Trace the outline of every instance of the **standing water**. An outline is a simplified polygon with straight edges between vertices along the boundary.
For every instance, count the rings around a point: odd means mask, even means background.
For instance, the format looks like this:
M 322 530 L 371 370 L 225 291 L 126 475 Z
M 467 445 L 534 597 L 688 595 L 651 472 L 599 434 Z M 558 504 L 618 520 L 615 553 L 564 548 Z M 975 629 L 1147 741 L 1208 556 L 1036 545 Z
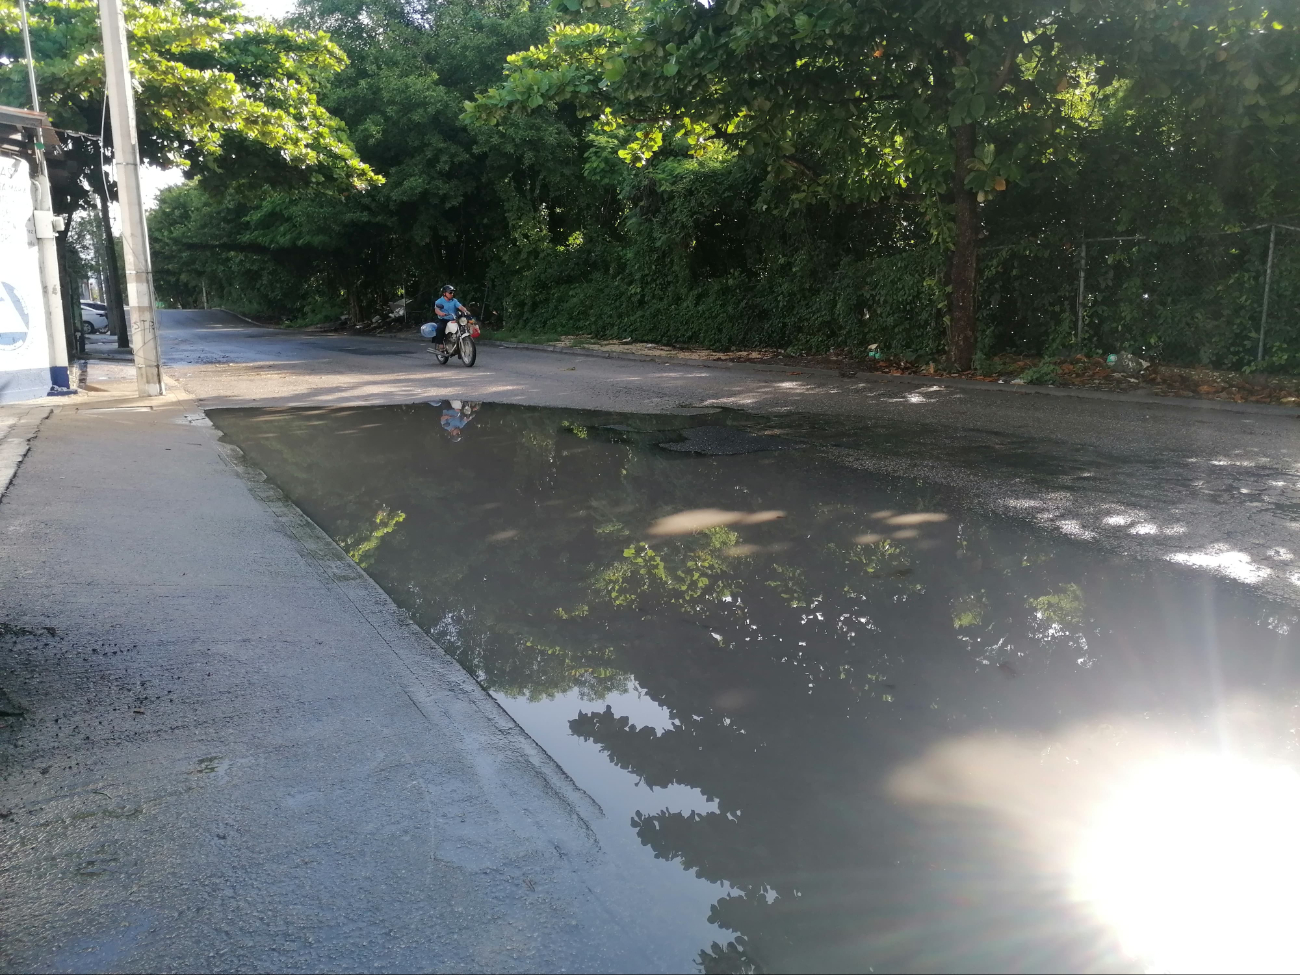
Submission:
M 1121 559 L 963 507 L 959 497 L 919 482 L 865 475 L 767 431 L 763 418 L 722 412 L 648 416 L 446 402 L 389 408 L 211 411 L 212 420 L 500 702 L 607 814 L 592 826 L 661 935 L 664 967 L 710 971 L 1285 969 L 1300 961 L 1289 937 L 1300 858 L 1300 780 L 1291 766 L 1300 672 L 1294 613 L 1235 584 L 1174 567 Z

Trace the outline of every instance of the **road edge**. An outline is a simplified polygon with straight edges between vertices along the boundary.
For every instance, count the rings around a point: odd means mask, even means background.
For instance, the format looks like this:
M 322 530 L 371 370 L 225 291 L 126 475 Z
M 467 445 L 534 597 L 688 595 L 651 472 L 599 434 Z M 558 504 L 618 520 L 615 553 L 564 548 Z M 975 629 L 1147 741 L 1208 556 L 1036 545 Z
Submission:
M 934 377 L 867 372 L 859 372 L 853 377 L 842 377 L 837 370 L 795 363 L 784 365 L 654 356 L 650 354 L 511 342 L 480 338 L 480 346 L 667 365 L 684 366 L 839 379 L 849 378 L 880 382 L 896 381 L 915 386 L 938 386 L 1022 395 L 1043 395 L 1108 401 L 1116 403 L 1165 406 L 1188 409 L 1209 409 L 1230 412 L 1276 415 L 1289 413 L 1300 419 L 1297 407 L 1268 404 L 1240 403 L 1191 397 L 1168 397 L 1142 392 L 1128 393 L 1054 386 L 987 382 L 953 377 Z M 791 370 L 788 365 L 799 365 L 799 370 Z
M 1270 415 L 1291 415 L 1300 420 L 1300 410 L 1293 406 L 1234 402 L 1193 397 L 1162 396 L 1138 391 L 1130 393 L 1072 387 L 989 382 L 953 377 L 934 377 L 857 371 L 853 377 L 840 376 L 839 370 L 797 363 L 783 365 L 657 356 L 645 353 L 604 350 L 493 340 L 484 335 L 477 340 L 481 347 L 498 348 L 637 362 L 667 366 L 682 366 L 790 375 L 806 375 L 812 378 L 853 379 L 878 382 L 896 381 L 906 385 L 947 387 L 1019 395 L 1041 395 L 1107 401 L 1117 403 Z M 376 339 L 396 341 L 426 341 L 414 330 L 386 334 L 352 333 L 341 331 L 315 332 L 310 329 L 290 330 L 260 323 L 224 308 L 213 310 L 225 312 L 255 327 L 312 336 L 326 335 L 345 336 L 351 339 Z M 797 370 L 790 369 L 790 365 L 799 365 Z
M 477 712 L 491 725 L 502 746 L 526 760 L 552 797 L 570 810 L 585 829 L 593 846 L 600 847 L 588 818 L 604 818 L 604 810 L 506 710 L 430 636 L 421 629 L 402 608 L 313 521 L 258 468 L 249 462 L 240 447 L 222 440 L 215 441 L 219 453 L 256 499 L 265 505 L 282 524 L 322 575 L 328 579 L 388 646 L 411 679 L 411 687 L 404 688 L 420 711 L 448 711 L 439 696 L 447 694 Z M 207 413 L 195 404 L 208 424 Z
M 15 408 L 6 408 L 5 413 L 12 409 L 18 417 L 6 427 L 3 423 L 3 413 L 0 413 L 0 503 L 4 497 L 39 430 L 40 425 L 54 411 L 52 406 L 41 405 Z

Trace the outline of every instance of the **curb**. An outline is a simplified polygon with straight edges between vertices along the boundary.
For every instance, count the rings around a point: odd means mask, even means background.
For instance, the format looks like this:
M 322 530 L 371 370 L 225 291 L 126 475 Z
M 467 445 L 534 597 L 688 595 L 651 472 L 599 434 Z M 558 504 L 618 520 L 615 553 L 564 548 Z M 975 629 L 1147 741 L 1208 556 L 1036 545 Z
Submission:
M 94 361 L 101 361 L 124 362 L 134 363 L 134 355 L 131 349 L 114 349 L 110 351 L 87 352 L 84 357 L 83 362 Z
M 859 372 L 855 379 L 881 382 L 896 381 L 912 385 L 943 386 L 1017 395 L 1041 395 L 1110 401 L 1118 403 L 1165 406 L 1188 409 L 1209 409 L 1229 412 L 1300 416 L 1296 407 L 1269 404 L 1241 403 L 1185 397 L 1162 396 L 1143 392 L 1127 393 L 1066 387 L 1015 385 L 949 377 L 932 377 Z M 790 368 L 757 363 L 662 358 L 641 353 L 584 349 L 480 339 L 481 346 L 658 364 L 790 374 Z M 797 372 L 811 377 L 842 379 L 838 371 L 815 366 L 803 366 Z
M 5 414 L 0 412 L 0 499 L 1 501 L 20 465 L 28 452 L 41 424 L 53 411 L 52 406 L 36 406 L 13 410 L 17 417 L 6 425 Z
M 438 699 L 450 697 L 480 713 L 501 740 L 506 741 L 532 768 L 547 790 L 577 816 L 591 835 L 587 818 L 604 818 L 603 808 L 545 751 L 473 677 L 411 619 L 363 568 L 346 555 L 339 545 L 256 467 L 248 461 L 241 448 L 226 442 L 218 429 L 217 452 L 256 499 L 267 506 L 299 546 L 302 553 L 359 613 L 389 647 L 407 673 L 409 681 L 404 689 L 419 710 L 446 711 L 448 706 Z M 200 415 L 207 426 L 206 412 L 192 400 L 196 413 L 187 416 L 187 422 L 195 423 Z
M 409 677 L 402 687 L 418 710 L 452 716 L 458 708 L 468 708 L 485 718 L 500 742 L 509 743 L 514 755 L 536 775 L 543 790 L 575 817 L 592 844 L 599 845 L 589 820 L 606 816 L 602 807 L 433 637 L 423 631 L 383 588 L 259 468 L 212 423 L 200 402 L 169 369 L 165 375 L 176 400 L 165 405 L 191 410 L 180 417 L 183 422 L 212 429 L 216 452 L 250 493 L 270 510 L 297 545 L 301 554 L 331 583 L 386 643 Z M 510 795 L 494 796 L 502 809 L 512 804 Z M 545 831 L 545 823 L 534 823 L 533 828 Z
M 257 322 L 243 315 L 222 307 L 223 308 L 201 309 L 203 310 L 220 311 L 233 316 L 251 325 L 261 328 L 272 328 L 276 327 Z

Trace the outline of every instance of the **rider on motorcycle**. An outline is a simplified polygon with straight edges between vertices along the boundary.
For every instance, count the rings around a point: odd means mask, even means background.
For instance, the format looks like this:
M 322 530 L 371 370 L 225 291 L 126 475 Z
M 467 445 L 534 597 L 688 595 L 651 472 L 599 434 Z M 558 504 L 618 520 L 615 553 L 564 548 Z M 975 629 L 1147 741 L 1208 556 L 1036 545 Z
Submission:
M 436 345 L 443 343 L 445 338 L 447 324 L 457 318 L 458 314 L 463 312 L 467 317 L 470 311 L 455 298 L 455 287 L 448 284 L 443 287 L 440 298 L 435 301 L 434 305 L 437 327 L 436 333 L 430 341 Z

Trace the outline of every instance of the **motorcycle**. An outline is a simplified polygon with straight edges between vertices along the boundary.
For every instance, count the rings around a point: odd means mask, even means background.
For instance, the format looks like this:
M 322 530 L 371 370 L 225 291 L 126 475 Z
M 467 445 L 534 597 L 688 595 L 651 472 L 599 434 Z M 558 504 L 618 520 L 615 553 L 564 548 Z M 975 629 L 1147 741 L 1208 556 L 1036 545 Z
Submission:
M 432 351 L 439 365 L 446 365 L 452 355 L 458 356 L 466 368 L 475 365 L 477 354 L 476 340 L 480 334 L 478 322 L 461 313 L 457 318 L 447 322 L 445 327 L 444 338 L 441 344 L 434 343 Z M 421 326 L 421 334 L 426 338 L 433 339 L 437 331 L 437 323 L 429 322 Z

